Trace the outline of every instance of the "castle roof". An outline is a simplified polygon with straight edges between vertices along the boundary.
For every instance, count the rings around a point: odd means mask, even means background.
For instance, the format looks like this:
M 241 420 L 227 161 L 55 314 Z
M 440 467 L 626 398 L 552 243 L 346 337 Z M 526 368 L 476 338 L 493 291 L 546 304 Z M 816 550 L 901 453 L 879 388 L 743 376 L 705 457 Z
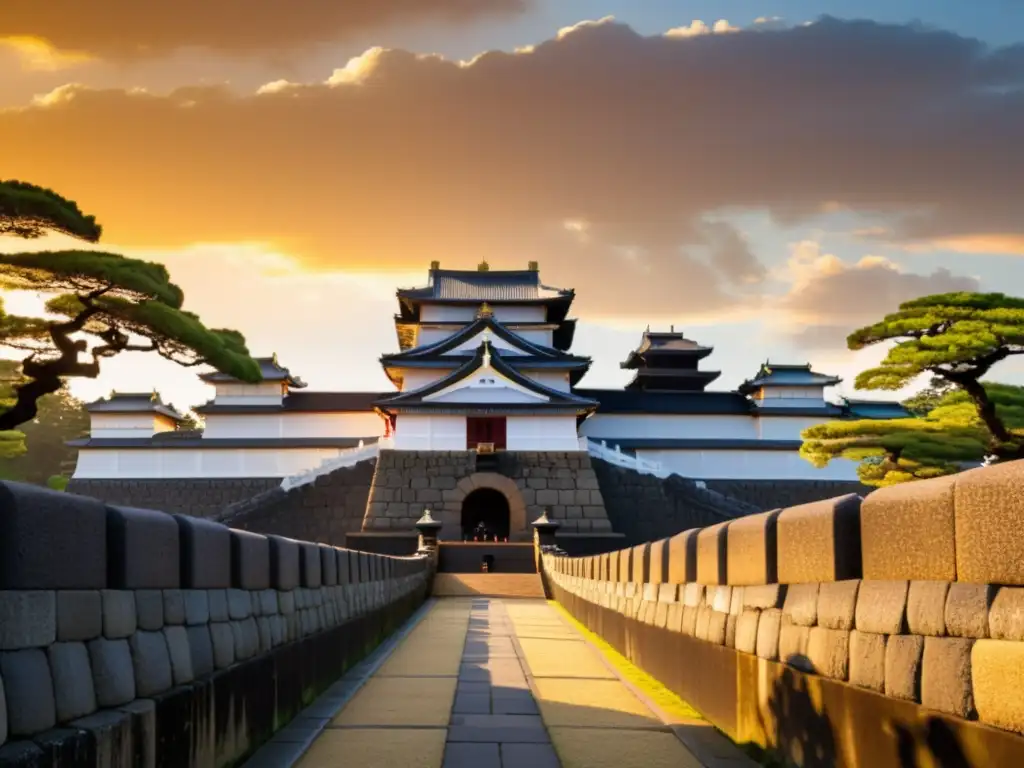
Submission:
M 622 413 L 647 414 L 703 414 L 726 415 L 752 415 L 755 405 L 744 396 L 735 392 L 664 392 L 629 389 L 576 389 L 576 394 L 599 402 L 599 413 L 606 414 Z
M 781 386 L 792 387 L 808 386 L 817 387 L 831 386 L 842 382 L 839 377 L 822 374 L 813 371 L 810 364 L 797 365 L 789 364 L 773 364 L 766 361 L 761 367 L 754 378 L 743 382 L 739 387 L 738 391 L 745 394 L 750 394 L 763 387 Z
M 120 414 L 135 413 L 152 413 L 159 414 L 178 422 L 183 420 L 184 416 L 171 406 L 164 403 L 159 394 L 154 391 L 149 393 L 124 393 L 112 392 L 108 398 L 103 398 L 86 405 L 86 410 L 91 413 L 116 413 Z
M 218 404 L 212 400 L 194 409 L 196 413 L 203 415 L 212 414 L 250 414 L 300 412 L 370 412 L 374 410 L 374 402 L 385 394 L 378 392 L 342 392 L 301 391 L 287 393 L 280 405 L 258 404 L 251 405 L 243 404 Z
M 292 375 L 290 371 L 278 363 L 277 356 L 254 358 L 259 365 L 263 381 L 268 382 L 280 381 L 287 383 L 290 388 L 300 389 L 307 387 L 306 383 L 297 377 Z M 239 380 L 218 370 L 202 374 L 198 378 L 210 384 L 235 382 Z

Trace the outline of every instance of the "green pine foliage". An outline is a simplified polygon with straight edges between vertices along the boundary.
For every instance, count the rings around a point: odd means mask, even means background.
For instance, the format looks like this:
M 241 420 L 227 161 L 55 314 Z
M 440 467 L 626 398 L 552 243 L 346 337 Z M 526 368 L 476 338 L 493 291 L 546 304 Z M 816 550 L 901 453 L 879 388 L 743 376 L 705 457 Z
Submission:
M 59 391 L 67 377 L 97 377 L 102 360 L 126 351 L 150 351 L 184 366 L 208 365 L 248 383 L 261 380 L 258 364 L 250 357 L 242 334 L 232 330 L 207 328 L 197 316 L 181 308 L 184 297 L 180 288 L 171 282 L 165 266 L 90 249 L 0 254 L 0 288 L 54 294 L 45 307 L 52 317 L 19 316 L 6 312 L 0 302 L 0 345 L 28 355 L 22 360 L 23 382 L 13 387 L 6 402 L 0 402 L 0 434 L 36 418 L 40 398 Z M 52 231 L 90 241 L 98 240 L 101 230 L 92 217 L 83 215 L 76 205 L 49 190 L 20 182 L 1 182 L 0 187 L 0 233 L 33 238 Z

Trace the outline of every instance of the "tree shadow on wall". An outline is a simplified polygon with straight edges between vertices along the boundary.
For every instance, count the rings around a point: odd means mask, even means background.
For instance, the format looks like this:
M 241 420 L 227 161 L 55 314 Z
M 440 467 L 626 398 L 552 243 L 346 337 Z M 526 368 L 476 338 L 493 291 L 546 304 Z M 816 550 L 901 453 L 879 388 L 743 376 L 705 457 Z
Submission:
M 886 725 L 886 729 L 894 738 L 900 765 L 906 768 L 971 768 L 971 764 L 965 755 L 954 733 L 947 723 L 937 717 L 929 717 L 920 725 L 909 726 L 890 721 Z

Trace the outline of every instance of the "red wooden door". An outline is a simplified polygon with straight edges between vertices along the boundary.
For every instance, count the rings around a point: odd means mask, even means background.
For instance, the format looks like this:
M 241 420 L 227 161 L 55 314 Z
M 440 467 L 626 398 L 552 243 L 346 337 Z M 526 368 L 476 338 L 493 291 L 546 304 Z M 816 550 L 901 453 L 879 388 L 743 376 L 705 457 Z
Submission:
M 467 417 L 467 449 L 476 450 L 478 443 L 493 443 L 496 449 L 504 449 L 506 445 L 506 417 Z

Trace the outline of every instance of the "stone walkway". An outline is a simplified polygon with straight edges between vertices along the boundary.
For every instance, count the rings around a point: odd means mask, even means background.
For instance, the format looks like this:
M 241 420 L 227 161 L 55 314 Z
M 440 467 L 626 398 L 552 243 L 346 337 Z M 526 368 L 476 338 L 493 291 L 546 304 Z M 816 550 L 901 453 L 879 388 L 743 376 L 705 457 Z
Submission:
M 621 680 L 599 652 L 542 599 L 453 598 L 438 600 L 353 696 L 335 700 L 333 717 L 328 694 L 296 720 L 323 728 L 297 764 L 301 768 L 336 768 L 340 766 L 422 768 L 688 768 L 752 765 L 737 754 L 734 746 L 707 725 L 700 725 L 697 743 L 686 742 L 702 756 L 698 758 L 633 690 Z M 276 765 L 292 765 L 291 759 Z

